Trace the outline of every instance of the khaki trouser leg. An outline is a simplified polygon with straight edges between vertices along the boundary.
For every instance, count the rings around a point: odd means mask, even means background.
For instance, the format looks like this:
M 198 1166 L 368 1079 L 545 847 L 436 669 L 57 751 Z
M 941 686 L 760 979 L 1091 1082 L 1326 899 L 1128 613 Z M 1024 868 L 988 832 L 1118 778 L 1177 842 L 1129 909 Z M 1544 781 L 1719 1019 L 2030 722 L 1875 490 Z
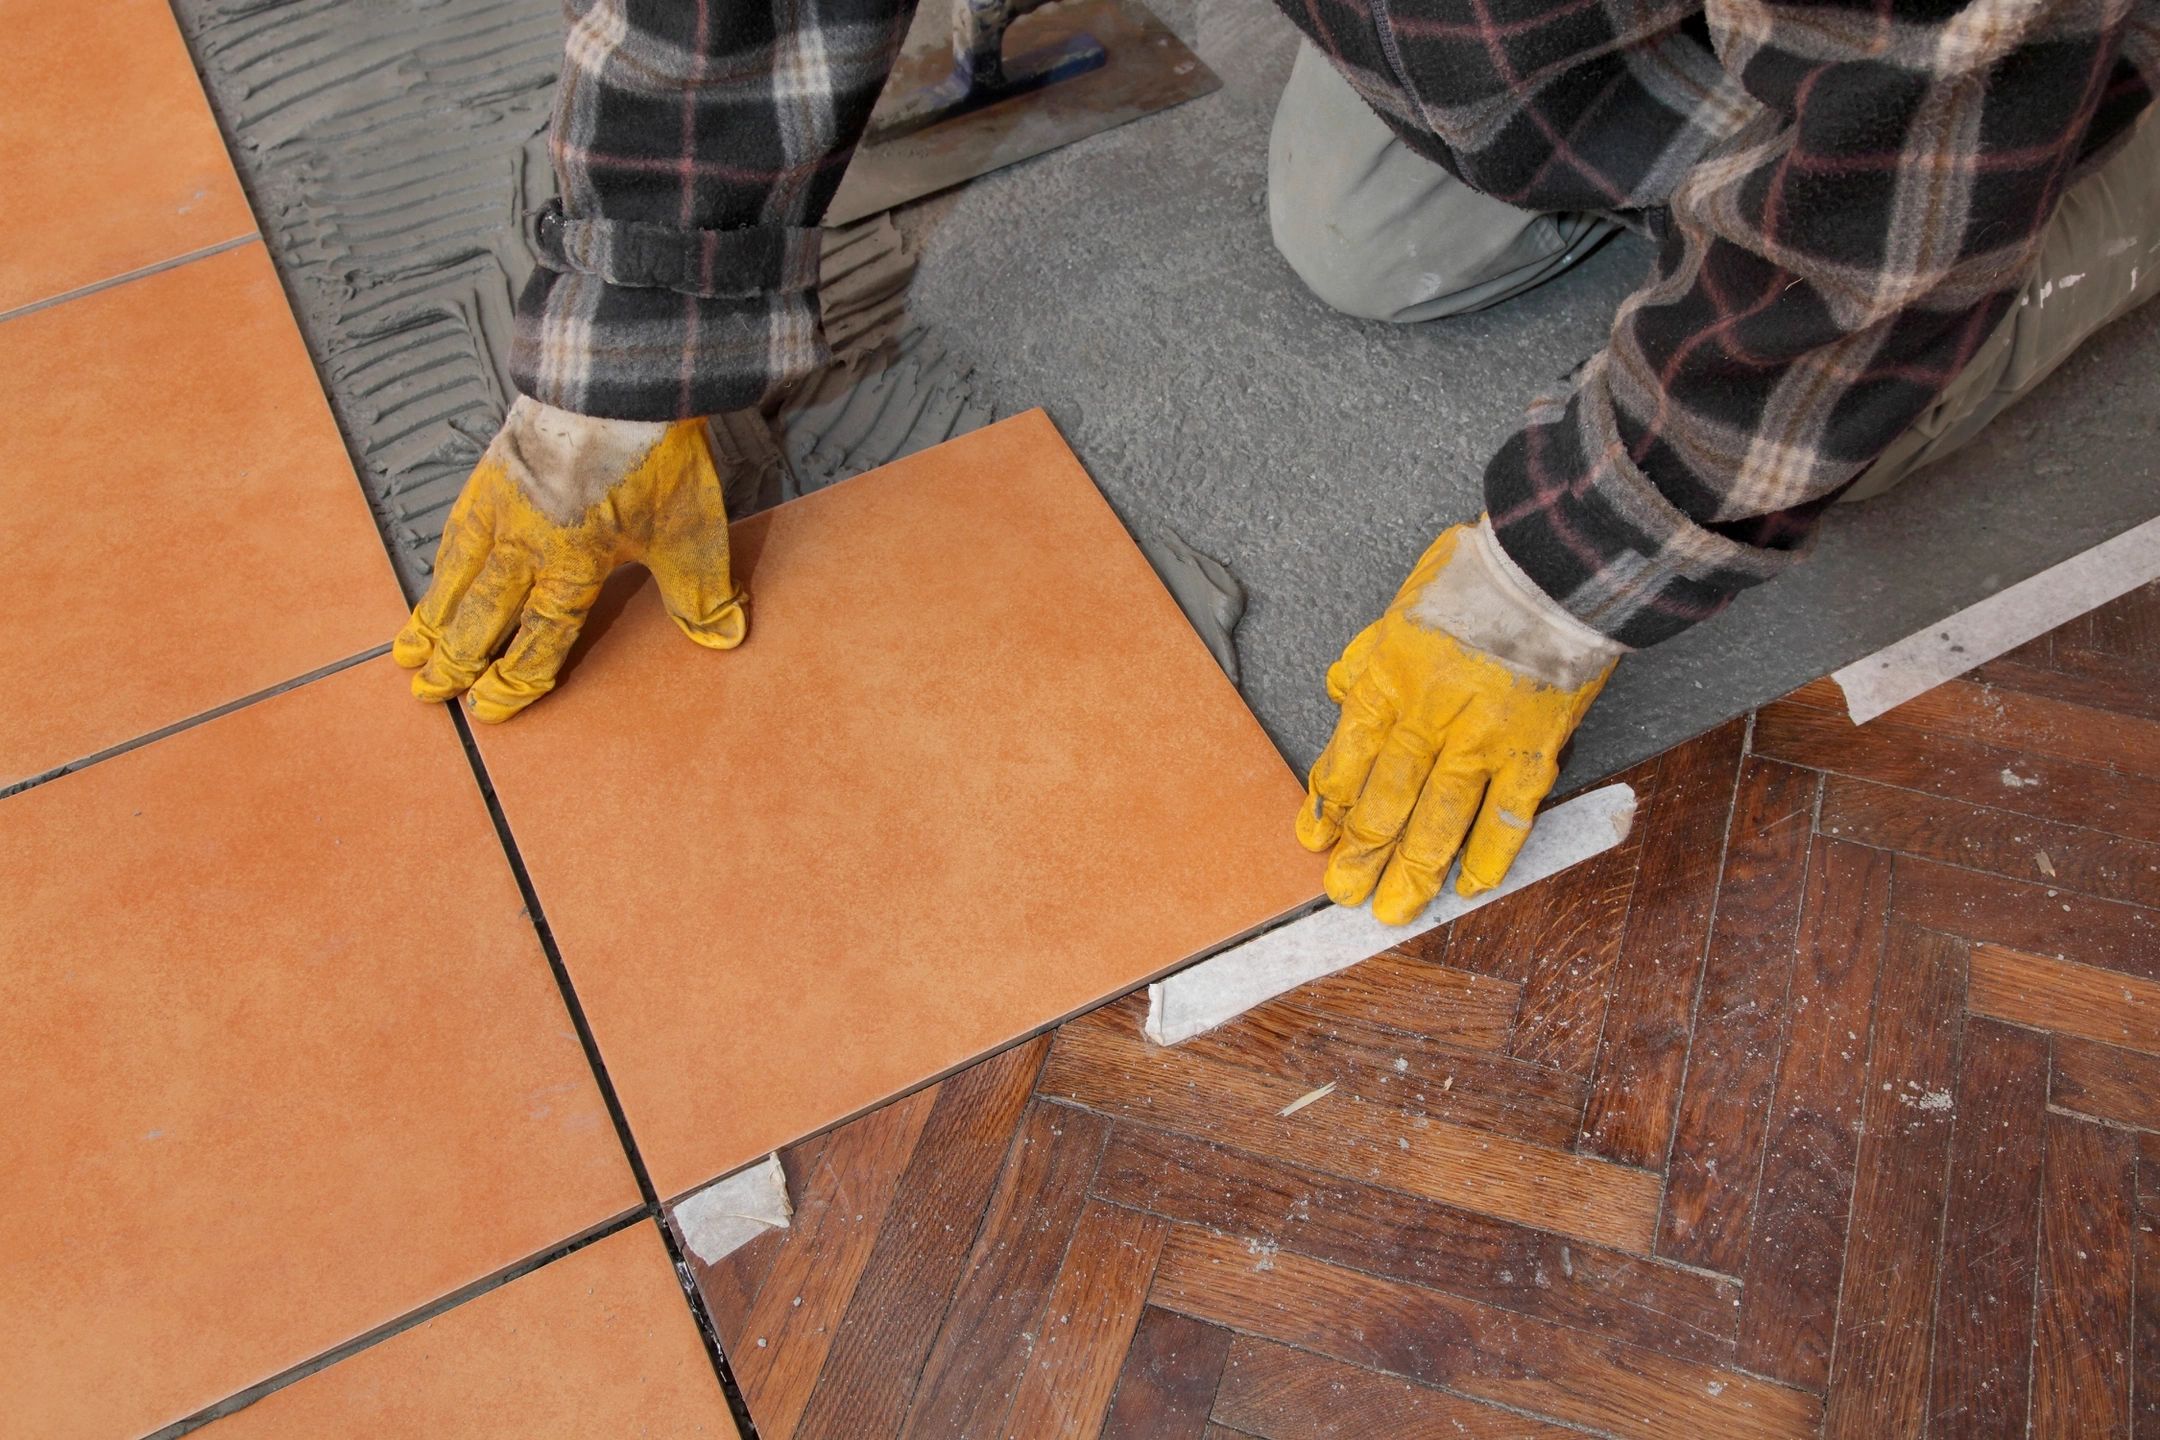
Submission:
M 1483 309 L 1540 284 L 1585 257 L 1620 227 L 1608 217 L 1586 214 L 1541 214 L 1520 210 L 1472 189 L 1404 144 L 1309 42 L 1301 47 L 1279 105 L 1271 134 L 1268 190 L 1271 225 L 1277 247 L 1314 294 L 1338 310 L 1362 318 L 1410 323 Z
M 1839 498 L 1847 503 L 1879 496 L 1919 469 L 1960 449 L 1992 420 L 2039 385 L 2089 337 L 2160 290 L 2160 123 L 2150 114 L 2103 165 L 2071 187 L 2044 236 L 2039 261 L 2018 302 L 1938 401 Z

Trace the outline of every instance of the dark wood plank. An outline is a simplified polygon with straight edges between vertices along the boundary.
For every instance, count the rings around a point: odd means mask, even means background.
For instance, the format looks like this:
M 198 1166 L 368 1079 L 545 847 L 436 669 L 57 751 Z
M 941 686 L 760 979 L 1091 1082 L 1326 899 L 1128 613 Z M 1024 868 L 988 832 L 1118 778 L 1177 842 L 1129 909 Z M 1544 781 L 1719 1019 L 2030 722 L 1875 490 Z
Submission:
M 1839 776 L 1829 778 L 1820 823 L 1824 834 L 2062 890 L 2146 906 L 2160 905 L 2160 846 L 2066 825 Z
M 1233 1337 L 1228 1330 L 1174 1312 L 1151 1307 L 1144 1309 L 1118 1377 L 1110 1412 L 1101 1432 L 1102 1440 L 1203 1440 Z
M 1488 1440 L 1579 1440 L 1580 1432 L 1472 1401 L 1404 1379 L 1241 1334 L 1233 1345 L 1215 1410 L 1218 1419 L 1262 1440 Z
M 2057 1036 L 2054 1041 L 2051 1100 L 2062 1108 L 2118 1124 L 2150 1131 L 2160 1131 L 2160 1057 L 2068 1036 Z
M 1891 865 L 1884 853 L 1831 840 L 1817 840 L 1810 864 L 1779 1077 L 1770 1112 L 1766 1159 L 1755 1204 L 1754 1241 L 1747 1258 L 1738 1355 L 1743 1368 L 1816 1389 L 1827 1380 L 1837 1287 L 1854 1178 L 1868 1029 L 1882 947 Z
M 1998 1019 L 2160 1055 L 2160 983 L 2074 962 L 1983 944 L 1972 951 L 1970 1009 Z
M 1417 1116 L 1485 1129 L 1556 1147 L 1570 1146 L 1579 1124 L 1587 1086 L 1579 1078 L 1494 1054 L 1460 1050 L 1413 1035 L 1311 1011 L 1285 997 L 1251 1009 L 1232 1023 L 1179 1044 L 1179 1050 L 1300 1082 L 1307 1089 L 1334 1082 L 1339 1096 L 1353 1103 L 1376 1103 Z
M 1757 712 L 1753 741 L 1755 753 L 1805 767 L 1844 774 L 2061 823 L 2086 826 L 2153 843 L 2160 843 L 2160 780 L 2099 770 L 2090 765 L 1962 739 L 1928 735 L 1899 727 L 1853 727 L 1845 716 L 1782 701 Z
M 1010 1440 L 1034 1440 L 1054 1436 L 1095 1436 L 1104 1424 L 1118 1377 L 1146 1302 L 1168 1226 L 1160 1217 L 1090 1201 L 1083 1214 L 1042 1316 L 1010 1415 L 1002 1432 Z
M 1100 1117 L 1064 1106 L 1035 1101 L 1028 1110 L 990 1200 L 963 1277 L 933 1344 L 902 1433 L 909 1440 L 992 1434 L 1004 1420 L 1029 1357 L 1027 1336 L 1039 1332 L 1048 1298 L 1081 1213 L 1108 1127 Z
M 1750 756 L 1743 767 L 1670 1162 L 1657 1253 L 1724 1273 L 1738 1273 L 1747 1251 L 1771 1094 L 1774 1089 L 1819 783 L 1817 774 Z
M 1496 1307 L 1593 1330 L 1675 1356 L 1717 1364 L 1731 1361 L 1739 1286 L 1730 1281 L 1277 1161 L 1273 1162 L 1148 1127 L 1120 1123 L 1113 1134 L 1096 1179 L 1097 1192 L 1111 1201 L 1244 1239 L 1255 1257 L 1287 1249 L 1350 1268 L 1438 1289 Z
M 1584 989 L 1598 990 L 1594 977 L 1608 971 L 1616 954 L 1642 847 L 1640 825 L 1627 840 L 1566 873 L 1566 878 L 1526 888 L 1492 902 L 1458 919 L 1448 929 L 1447 961 L 1452 967 L 1522 984 L 1558 957 L 1569 957 L 1580 969 Z M 1607 782 L 1630 784 L 1637 792 L 1639 813 L 1655 802 L 1662 757 L 1641 763 Z M 1554 894 L 1556 884 L 1570 890 L 1566 900 Z
M 2041 1037 L 1977 1017 L 1967 1021 L 1952 1119 L 1952 1155 L 1942 1241 L 1946 1260 L 1939 1277 L 1931 1378 L 1929 1434 L 1938 1440 L 2006 1440 L 2024 1436 L 2028 1412 L 2043 1130 L 2046 1122 L 2047 1049 Z
M 1041 1066 L 1048 1037 L 1038 1037 L 942 1081 L 924 1132 L 902 1177 L 847 1310 L 830 1339 L 828 1356 L 794 1435 L 851 1440 L 896 1433 L 912 1401 L 916 1381 L 972 1246 L 978 1224 L 1028 1102 L 1031 1083 Z
M 1154 1302 L 1240 1331 L 1483 1400 L 1634 1440 L 1667 1440 L 1674 1435 L 1717 1436 L 1724 1440 L 1782 1440 L 1815 1435 L 1822 1414 L 1817 1397 L 1764 1379 L 1678 1359 L 1611 1339 L 1294 1254 L 1254 1255 L 1239 1238 L 1182 1226 L 1173 1229 L 1157 1271 Z
M 1836 1321 L 1836 1338 L 1824 1433 L 1828 1440 L 1914 1440 L 1924 1434 L 1948 1154 L 1952 1132 L 1966 965 L 1964 941 L 1900 925 L 1889 934 L 1878 991 L 1862 1117 L 1864 1127 Z
M 1502 1052 L 1512 1038 L 1521 987 L 1515 983 L 1420 960 L 1390 950 L 1295 990 L 1282 1000 L 1305 1012 L 1412 1034 L 1459 1047 Z
M 898 1187 L 936 1103 L 939 1088 L 932 1086 L 858 1118 L 828 1135 L 814 1165 L 791 1188 L 795 1206 L 785 1242 L 738 1329 L 719 1332 L 752 1415 L 767 1440 L 786 1440 L 793 1434 L 826 1359 L 834 1330 L 847 1311 Z
M 2052 665 L 2054 632 L 2049 631 L 2005 653 L 2002 659 L 2036 668 L 2044 668 Z
M 1611 982 L 1637 877 L 1644 836 L 1639 826 L 1626 841 L 1545 884 L 1528 888 L 1456 921 L 1451 949 L 1462 968 L 1506 975 L 1522 983 L 1522 999 L 1509 1052 L 1518 1058 L 1585 1077 L 1594 1069 Z M 1654 802 L 1661 762 L 1653 759 L 1611 778 L 1634 787 L 1641 807 Z
M 1657 795 L 1635 826 L 1644 838 L 1640 870 L 1626 924 L 1581 1140 L 1583 1149 L 1618 1162 L 1661 1169 L 1666 1162 L 1685 1067 L 1689 1037 L 1716 898 L 1745 735 L 1745 724 L 1736 720 L 1665 755 Z
M 2160 722 L 2160 687 L 2148 672 L 2119 666 L 2067 672 L 2014 653 L 1976 668 L 1971 677 L 1979 683 L 2000 689 L 2052 696 L 2086 707 Z
M 2055 637 L 2055 661 L 2059 664 L 2077 664 L 2077 657 L 2090 656 L 2092 664 L 2118 670 L 2129 667 L 2144 671 L 2160 671 L 2160 581 L 2145 585 L 2061 626 Z
M 2160 772 L 2160 722 L 2078 705 L 2055 695 L 1994 688 L 1962 679 L 1946 682 L 1870 721 L 1868 726 L 1904 728 L 1931 738 L 1958 739 L 2135 775 L 2152 776 Z
M 2131 1242 L 2136 1176 L 2135 1140 L 2127 1133 L 2059 1115 L 2050 1117 L 2046 1138 L 2031 1421 L 2033 1436 L 2102 1440 L 2129 1437 L 2133 1261 Z
M 1333 1094 L 1283 1114 L 1315 1088 L 1209 1058 L 1149 1044 L 1139 1033 L 1137 1007 L 1123 1001 L 1067 1023 L 1057 1034 L 1041 1091 L 1114 1116 L 1213 1138 L 1253 1153 L 1395 1188 L 1618 1248 L 1647 1249 L 1658 1199 L 1659 1179 L 1653 1174 L 1372 1103 L 1355 1103 Z
M 1895 905 L 1899 915 L 1923 926 L 2038 955 L 2052 955 L 2160 982 L 2160 912 L 2069 893 L 2051 886 L 2013 881 L 1901 856 L 1896 867 Z
M 1586 1077 L 1594 1070 L 1620 947 L 1637 882 L 1642 838 L 1632 834 L 1629 840 L 1560 877 L 1520 893 L 1537 894 L 1555 913 L 1546 929 L 1549 939 L 1532 948 L 1510 1053 L 1519 1059 Z
M 2160 1135 L 2147 1134 L 2139 1137 L 2138 1176 L 2139 1195 L 2133 1233 L 2135 1257 L 2132 1372 L 2133 1434 L 2136 1440 L 2160 1440 Z

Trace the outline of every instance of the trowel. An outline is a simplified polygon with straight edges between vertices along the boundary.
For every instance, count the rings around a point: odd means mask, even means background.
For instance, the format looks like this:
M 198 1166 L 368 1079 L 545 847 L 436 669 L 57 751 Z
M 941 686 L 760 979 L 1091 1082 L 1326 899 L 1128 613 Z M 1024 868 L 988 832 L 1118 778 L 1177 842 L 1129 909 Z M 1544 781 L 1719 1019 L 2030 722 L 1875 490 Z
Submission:
M 1219 89 L 1221 80 L 1137 0 L 954 0 L 950 40 L 902 51 L 825 220 L 828 226 L 843 225 Z

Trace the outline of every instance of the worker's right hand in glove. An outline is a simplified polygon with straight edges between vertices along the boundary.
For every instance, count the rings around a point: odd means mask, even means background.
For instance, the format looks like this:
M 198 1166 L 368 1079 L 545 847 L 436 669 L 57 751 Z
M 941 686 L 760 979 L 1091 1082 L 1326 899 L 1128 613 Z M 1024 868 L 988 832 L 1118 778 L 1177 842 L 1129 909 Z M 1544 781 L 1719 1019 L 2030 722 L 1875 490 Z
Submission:
M 1356 636 L 1327 674 L 1328 691 L 1342 710 L 1333 738 L 1314 767 L 1296 828 L 1299 841 L 1313 851 L 1334 850 L 1323 881 L 1330 898 L 1346 906 L 1372 899 L 1373 915 L 1386 924 L 1407 924 L 1425 910 L 1460 850 L 1459 894 L 1474 895 L 1499 885 L 1529 833 L 1531 818 L 1557 779 L 1559 754 L 1625 648 L 1591 630 L 1538 590 L 1502 551 L 1487 521 L 1448 528 L 1425 552 L 1383 616 Z
M 710 649 L 733 649 L 747 633 L 746 595 L 733 583 L 722 489 L 703 420 L 668 423 L 629 422 L 578 416 L 520 396 L 466 484 L 446 523 L 429 589 L 392 646 L 395 662 L 415 671 L 412 692 L 423 700 L 444 701 L 463 694 L 475 719 L 505 721 L 550 690 L 604 582 L 618 564 L 638 560 L 652 573 L 667 613 L 691 640 Z

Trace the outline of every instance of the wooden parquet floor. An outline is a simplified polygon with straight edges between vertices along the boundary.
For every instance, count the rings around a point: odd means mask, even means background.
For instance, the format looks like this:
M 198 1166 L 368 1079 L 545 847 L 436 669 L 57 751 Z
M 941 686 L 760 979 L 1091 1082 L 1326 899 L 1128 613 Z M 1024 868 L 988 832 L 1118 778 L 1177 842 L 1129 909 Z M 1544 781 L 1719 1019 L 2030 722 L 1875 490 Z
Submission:
M 2059 1437 L 2160 1440 L 2160 588 L 2148 588 L 1857 730 L 1824 682 L 1640 766 L 1641 819 L 1623 848 L 1170 1050 L 1141 1038 L 1139 997 L 1088 1015 L 787 1153 L 796 1218 L 698 1277 L 765 1440 L 947 1436 L 1306 1440 L 1337 1437 Z

